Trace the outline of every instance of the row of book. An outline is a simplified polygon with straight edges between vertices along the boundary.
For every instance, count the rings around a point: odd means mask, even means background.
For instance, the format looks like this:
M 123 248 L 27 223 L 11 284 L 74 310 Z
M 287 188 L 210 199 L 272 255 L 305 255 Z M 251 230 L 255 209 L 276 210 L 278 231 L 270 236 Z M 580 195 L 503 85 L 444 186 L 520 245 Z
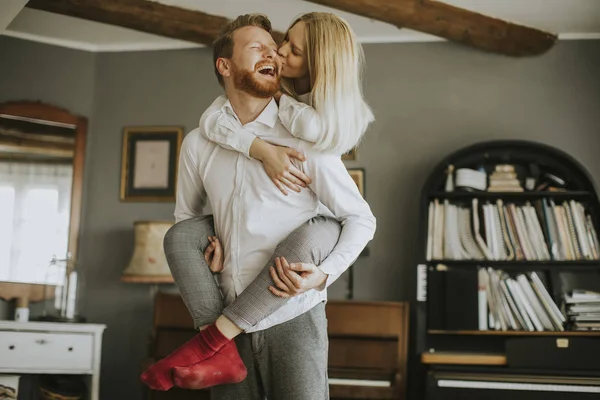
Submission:
M 472 198 L 471 207 L 453 204 L 448 200 L 440 202 L 437 198 L 429 203 L 426 260 L 531 260 L 535 261 L 596 260 L 600 259 L 600 245 L 596 229 L 590 215 L 581 203 L 575 200 L 565 201 L 561 204 L 556 204 L 554 200 L 546 198 L 520 205 L 513 203 L 505 203 L 502 199 L 480 205 L 478 198 Z
M 584 290 L 573 290 L 565 296 L 565 306 L 567 314 L 567 317 L 574 330 L 583 331 L 600 331 L 600 293 Z
M 567 320 L 549 293 L 536 272 L 523 273 L 512 277 L 502 270 L 489 268 L 478 268 L 478 314 L 479 330 L 496 330 L 505 331 L 509 330 L 524 331 L 564 331 L 564 325 Z

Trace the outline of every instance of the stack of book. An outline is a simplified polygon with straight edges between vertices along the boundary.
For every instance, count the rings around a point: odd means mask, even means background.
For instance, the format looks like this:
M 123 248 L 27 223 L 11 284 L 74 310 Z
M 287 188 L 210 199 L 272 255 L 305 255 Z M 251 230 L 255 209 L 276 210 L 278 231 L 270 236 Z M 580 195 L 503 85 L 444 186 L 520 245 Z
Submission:
M 509 330 L 526 331 L 564 331 L 564 325 L 566 319 L 550 295 L 536 272 L 531 272 L 527 274 L 520 274 L 513 278 L 501 270 L 490 268 L 479 268 L 478 273 L 478 285 L 479 330 L 498 330 L 505 331 Z
M 490 174 L 489 179 L 488 192 L 523 192 L 524 190 L 517 176 L 514 165 L 496 165 L 494 172 Z
M 518 205 L 514 203 L 505 203 L 500 198 L 494 203 L 487 202 L 479 206 L 479 200 L 474 197 L 470 208 L 462 205 L 453 204 L 446 200 L 442 203 L 437 199 L 429 203 L 429 211 L 426 260 L 532 260 L 536 261 L 595 260 L 600 259 L 600 245 L 594 224 L 582 203 L 572 200 L 557 205 L 553 199 L 546 198 Z
M 565 307 L 567 311 L 568 319 L 572 323 L 574 330 L 587 330 L 600 331 L 600 293 L 583 290 L 573 290 L 565 296 Z

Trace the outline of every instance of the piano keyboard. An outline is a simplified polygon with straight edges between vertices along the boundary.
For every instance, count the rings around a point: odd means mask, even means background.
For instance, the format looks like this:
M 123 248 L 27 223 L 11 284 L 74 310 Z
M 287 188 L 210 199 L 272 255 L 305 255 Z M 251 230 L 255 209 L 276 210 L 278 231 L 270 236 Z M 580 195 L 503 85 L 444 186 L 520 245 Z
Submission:
M 482 389 L 499 390 L 533 391 L 552 392 L 585 393 L 600 393 L 600 386 L 588 386 L 553 384 L 518 383 L 512 382 L 477 381 L 465 380 L 446 380 L 442 379 L 437 381 L 438 387 L 453 388 Z
M 382 387 L 391 387 L 391 381 L 373 380 L 347 379 L 335 378 L 329 378 L 328 381 L 330 385 L 336 385 L 359 386 Z
M 425 264 L 420 264 L 417 268 L 417 301 L 421 302 L 425 302 L 427 299 L 427 268 Z

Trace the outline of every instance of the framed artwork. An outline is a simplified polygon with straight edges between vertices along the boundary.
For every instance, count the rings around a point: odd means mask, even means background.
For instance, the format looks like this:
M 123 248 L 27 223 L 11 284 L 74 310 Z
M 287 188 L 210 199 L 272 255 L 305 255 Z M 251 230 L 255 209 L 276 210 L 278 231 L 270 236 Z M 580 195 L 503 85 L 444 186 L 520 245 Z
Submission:
M 350 175 L 356 184 L 359 190 L 363 197 L 364 199 L 365 197 L 365 172 L 363 168 L 349 168 L 348 171 Z
M 121 174 L 120 201 L 143 202 L 166 202 L 175 201 L 179 152 L 183 137 L 183 127 L 125 127 L 123 137 Z
M 342 155 L 342 160 L 345 161 L 353 161 L 357 159 L 357 149 L 356 147 L 354 148 L 348 152 Z

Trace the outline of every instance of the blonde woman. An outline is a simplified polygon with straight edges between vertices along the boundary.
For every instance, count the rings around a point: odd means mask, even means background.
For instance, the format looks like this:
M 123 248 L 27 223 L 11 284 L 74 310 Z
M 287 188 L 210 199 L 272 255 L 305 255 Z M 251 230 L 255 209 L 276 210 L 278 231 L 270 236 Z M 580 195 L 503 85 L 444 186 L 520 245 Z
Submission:
M 220 241 L 215 237 L 211 219 L 202 217 L 182 220 L 171 229 L 165 239 L 165 251 L 176 283 L 200 333 L 167 357 L 154 365 L 142 375 L 142 380 L 154 389 L 167 390 L 175 383 L 184 388 L 197 388 L 242 381 L 246 375 L 246 370 L 231 339 L 243 332 L 254 332 L 261 329 L 261 325 L 270 326 L 280 324 L 295 316 L 276 313 L 289 299 L 314 289 L 321 292 L 341 275 L 356 258 L 374 234 L 376 220 L 354 187 L 347 195 L 347 202 L 356 203 L 357 214 L 339 216 L 341 223 L 333 217 L 316 216 L 297 229 L 275 249 L 275 253 L 263 270 L 235 299 L 225 299 L 229 304 L 224 310 L 219 290 L 210 274 L 222 272 L 224 261 Z M 309 13 L 295 20 L 278 52 L 281 58 L 284 94 L 280 98 L 279 117 L 283 125 L 295 136 L 314 142 L 313 148 L 339 156 L 357 144 L 373 117 L 362 96 L 360 82 L 362 51 L 347 23 L 333 14 Z M 290 158 L 304 159 L 303 154 L 292 149 L 271 145 L 245 129 L 235 116 L 225 110 L 226 98 L 218 98 L 202 117 L 200 131 L 222 146 L 262 160 L 268 174 L 281 191 L 287 194 L 285 187 L 298 191 L 312 182 Z M 315 385 L 314 379 L 323 379 L 321 370 L 303 372 L 314 378 L 312 383 L 303 383 L 307 390 L 321 391 L 317 397 L 304 393 L 306 399 L 326 396 L 327 385 Z M 217 39 L 214 49 L 217 76 L 222 84 L 222 58 L 231 57 Z M 321 365 L 327 357 L 320 348 Z M 315 334 L 313 345 L 319 348 L 319 339 Z M 296 101 L 295 96 L 314 106 Z M 319 294 L 317 299 L 326 300 L 325 294 Z M 326 342 L 326 331 L 319 337 Z

